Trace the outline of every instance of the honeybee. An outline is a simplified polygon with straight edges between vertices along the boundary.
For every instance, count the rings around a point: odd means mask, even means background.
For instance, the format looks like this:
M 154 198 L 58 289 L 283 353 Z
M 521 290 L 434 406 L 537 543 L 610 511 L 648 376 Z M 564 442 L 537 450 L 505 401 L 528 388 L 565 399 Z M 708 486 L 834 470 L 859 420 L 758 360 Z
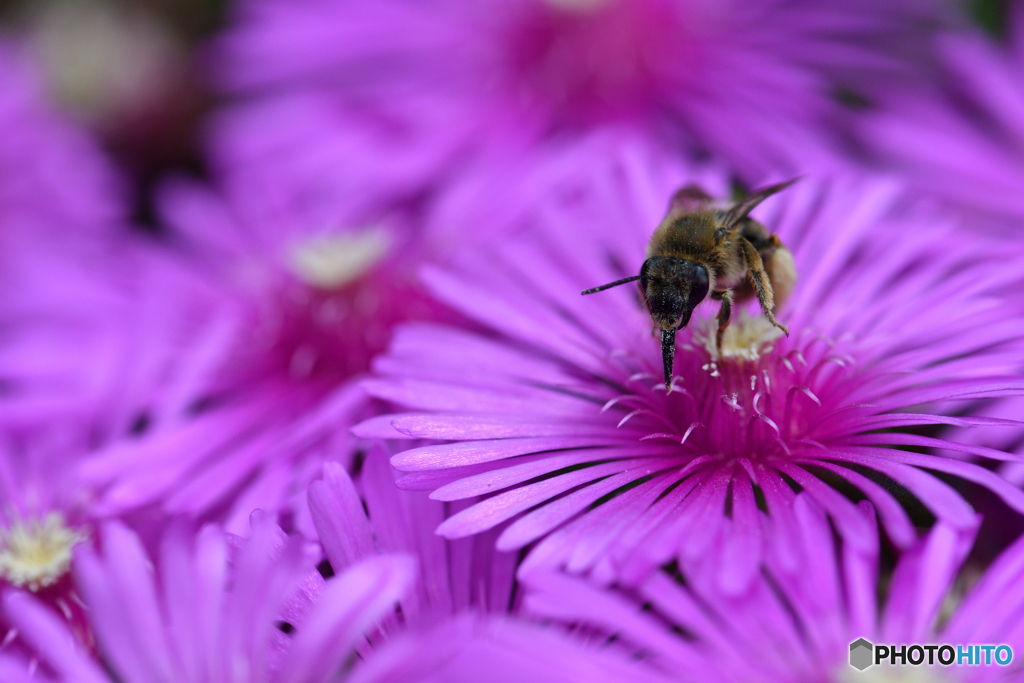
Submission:
M 748 213 L 768 197 L 781 191 L 799 179 L 789 181 L 755 190 L 737 203 L 722 208 L 702 189 L 692 185 L 681 188 L 673 195 L 666 215 L 652 235 L 640 274 L 582 291 L 584 296 L 637 280 L 645 304 L 660 331 L 666 389 L 671 386 L 676 332 L 687 325 L 695 307 L 709 295 L 721 303 L 717 319 L 716 348 L 721 353 L 723 336 L 730 322 L 734 302 L 756 296 L 767 320 L 788 336 L 788 328 L 776 320 L 773 310 L 790 295 L 797 278 L 793 256 L 777 236 L 768 232 L 764 225 L 748 217 Z

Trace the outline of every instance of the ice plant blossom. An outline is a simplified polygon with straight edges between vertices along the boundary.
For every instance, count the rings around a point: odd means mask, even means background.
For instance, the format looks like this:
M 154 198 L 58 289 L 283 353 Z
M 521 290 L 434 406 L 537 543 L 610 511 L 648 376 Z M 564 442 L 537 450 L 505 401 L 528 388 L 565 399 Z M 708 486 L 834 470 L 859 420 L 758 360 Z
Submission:
M 364 662 L 353 670 L 352 681 L 393 681 L 418 680 L 473 681 L 493 676 L 494 666 L 500 666 L 508 680 L 562 681 L 582 677 L 606 680 L 657 680 L 656 673 L 631 661 L 631 653 L 596 640 L 574 636 L 560 628 L 545 627 L 517 617 L 521 601 L 514 587 L 516 557 L 492 551 L 496 530 L 470 538 L 447 540 L 433 533 L 438 523 L 444 519 L 446 504 L 429 499 L 424 492 L 397 489 L 387 455 L 377 447 L 366 457 L 357 486 L 339 463 L 324 463 L 323 476 L 309 485 L 309 502 L 313 521 L 332 570 L 339 573 L 380 554 L 409 553 L 418 558 L 418 581 L 399 601 L 401 617 L 385 618 L 380 627 L 383 637 L 372 638 L 369 646 L 359 650 Z
M 69 636 L 56 616 L 23 593 L 8 591 L 3 597 L 5 615 L 17 624 L 43 661 L 42 676 L 32 677 L 26 663 L 10 657 L 0 661 L 5 680 L 106 681 L 328 681 L 346 661 L 359 641 L 393 606 L 413 580 L 414 560 L 408 556 L 383 556 L 370 559 L 325 583 L 312 569 L 300 539 L 286 536 L 266 515 L 255 515 L 252 536 L 233 551 L 229 537 L 213 525 L 193 536 L 178 528 L 165 538 L 155 571 L 137 536 L 116 522 L 102 527 L 101 553 L 82 547 L 76 566 L 76 577 L 89 611 L 89 622 L 103 666 Z
M 875 534 L 849 497 L 870 499 L 892 544 L 909 549 L 918 535 L 896 493 L 914 497 L 941 521 L 959 529 L 975 524 L 971 506 L 931 471 L 945 473 L 987 486 L 1016 510 L 1024 510 L 1024 494 L 978 464 L 936 453 L 935 448 L 997 461 L 1016 461 L 1015 455 L 916 433 L 909 428 L 930 425 L 1015 425 L 1015 421 L 962 415 L 970 400 L 1024 391 L 1017 367 L 1022 345 L 1022 323 L 1003 314 L 999 292 L 1015 271 L 967 240 L 951 251 L 934 238 L 952 228 L 932 212 L 908 205 L 897 185 L 858 177 L 821 181 L 808 178 L 753 212 L 793 250 L 800 278 L 790 301 L 777 313 L 792 334 L 781 338 L 750 308 L 737 316 L 719 353 L 712 350 L 715 310 L 705 306 L 679 335 L 672 391 L 664 391 L 659 347 L 636 291 L 628 286 L 581 298 L 580 290 L 637 273 L 650 232 L 660 219 L 668 195 L 650 191 L 660 185 L 639 167 L 609 179 L 595 171 L 588 190 L 552 194 L 537 212 L 534 235 L 479 254 L 459 267 L 429 270 L 424 277 L 436 296 L 481 325 L 479 332 L 425 324 L 404 326 L 364 387 L 373 395 L 405 409 L 361 423 L 354 432 L 367 438 L 436 440 L 398 453 L 392 460 L 403 486 L 429 489 L 438 501 L 476 500 L 441 524 L 437 532 L 454 539 L 507 523 L 496 544 L 503 551 L 531 548 L 523 569 L 550 563 L 610 580 L 619 575 L 638 577 L 666 562 L 711 563 L 722 586 L 742 593 L 770 547 L 784 553 L 793 546 L 793 499 L 802 490 L 828 513 L 844 542 L 866 549 Z
M 85 633 L 85 616 L 80 595 L 71 578 L 75 549 L 81 545 L 91 543 L 97 518 L 91 505 L 90 493 L 74 475 L 73 465 L 82 454 L 78 430 L 69 429 L 65 439 L 46 438 L 41 434 L 18 438 L 8 435 L 0 440 L 0 500 L 4 501 L 0 514 L 0 589 L 15 588 L 29 591 L 58 611 L 71 629 L 77 633 Z M 26 644 L 19 630 L 0 613 L 0 652 L 22 651 Z
M 153 393 L 162 348 L 126 323 L 142 302 L 134 300 L 135 284 L 146 279 L 147 265 L 159 257 L 143 237 L 131 232 L 122 180 L 96 142 L 47 101 L 39 71 L 23 45 L 0 38 L 0 122 L 5 132 L 0 142 L 0 407 L 0 589 L 26 589 L 58 610 L 74 631 L 81 632 L 85 617 L 70 575 L 75 548 L 90 541 L 97 516 L 91 489 L 76 476 L 75 467 L 91 449 L 127 433 Z M 17 629 L 0 616 L 0 650 L 19 651 L 25 645 Z
M 19 438 L 45 431 L 65 433 L 75 428 L 94 429 L 106 435 L 113 427 L 89 422 L 98 412 L 96 404 L 114 406 L 111 356 L 117 316 L 125 311 L 126 280 L 109 267 L 114 261 L 130 272 L 132 260 L 123 188 L 111 162 L 87 134 L 60 114 L 46 98 L 37 67 L 21 47 L 6 39 L 0 40 L 0 78 L 6 84 L 0 97 L 0 123 L 7 132 L 0 144 L 0 326 L 4 330 L 0 344 L 0 434 L 17 434 Z
M 512 680 L 560 681 L 577 672 L 613 681 L 651 681 L 650 672 L 633 664 L 627 650 L 606 651 L 554 629 L 507 617 L 486 618 L 468 613 L 435 624 L 418 618 L 412 593 L 417 563 L 410 554 L 366 553 L 348 564 L 331 552 L 339 571 L 325 581 L 314 568 L 309 543 L 296 536 L 286 536 L 267 514 L 253 514 L 251 538 L 239 541 L 211 524 L 192 534 L 177 526 L 165 536 L 155 567 L 136 536 L 116 522 L 103 526 L 99 553 L 85 546 L 78 553 L 76 580 L 88 610 L 88 638 L 95 638 L 95 653 L 74 638 L 60 618 L 28 594 L 9 590 L 3 594 L 3 611 L 31 648 L 25 653 L 0 655 L 0 676 L 5 681 L 125 682 L 300 682 L 425 680 L 478 681 L 499 661 Z M 337 493 L 345 471 L 328 465 L 327 496 Z M 358 547 L 361 538 L 355 533 L 344 541 Z M 445 589 L 442 584 L 421 587 L 427 593 Z M 342 529 L 350 519 L 338 516 L 336 529 Z
M 437 310 L 414 280 L 414 270 L 428 249 L 408 222 L 381 216 L 365 217 L 350 207 L 326 213 L 319 207 L 282 206 L 252 187 L 227 183 L 219 189 L 184 180 L 172 180 L 161 189 L 161 206 L 183 277 L 157 290 L 163 341 L 178 351 L 165 370 L 164 390 L 151 407 L 152 420 L 137 438 L 123 440 L 99 452 L 79 469 L 84 479 L 102 491 L 99 505 L 112 515 L 156 504 L 170 514 L 185 514 L 197 519 L 224 519 L 232 532 L 242 532 L 252 509 L 287 512 L 291 524 L 313 535 L 305 505 L 305 488 L 325 460 L 351 461 L 357 445 L 347 428 L 368 414 L 365 397 L 351 381 L 365 371 L 373 354 L 385 347 L 393 324 L 402 320 L 434 317 Z
M 1024 211 L 1024 125 L 1020 124 L 1024 115 L 1024 13 L 1018 5 L 1010 5 L 1006 25 L 1008 36 L 1000 42 L 980 32 L 945 34 L 938 42 L 944 76 L 936 82 L 888 93 L 859 120 L 863 141 L 888 170 L 903 175 L 921 192 L 928 193 L 969 216 L 968 227 L 978 229 L 980 225 L 1005 236 L 1015 237 Z
M 482 157 L 499 164 L 546 137 L 575 134 L 613 121 L 635 126 L 665 144 L 714 154 L 753 179 L 774 171 L 834 163 L 835 131 L 845 119 L 835 92 L 852 91 L 863 96 L 891 81 L 901 82 L 928 58 L 927 39 L 945 19 L 935 3 L 845 0 L 824 6 L 813 2 L 705 2 L 698 0 L 503 0 L 483 6 L 463 0 L 403 1 L 251 0 L 238 3 L 228 27 L 210 49 L 221 88 L 235 99 L 222 110 L 210 132 L 216 165 L 286 200 L 330 203 L 337 195 L 356 195 L 369 204 L 420 198 L 468 160 Z
M 467 613 L 504 615 L 515 611 L 515 557 L 493 553 L 495 531 L 472 538 L 449 540 L 438 536 L 433 532 L 445 517 L 445 504 L 428 498 L 424 492 L 402 490 L 396 487 L 387 454 L 379 447 L 371 450 L 362 466 L 358 482 L 354 482 L 339 462 L 324 463 L 322 477 L 310 483 L 308 495 L 311 516 L 321 545 L 333 571 L 340 573 L 359 561 L 381 554 L 411 554 L 418 558 L 418 579 L 414 589 L 401 600 L 403 627 L 420 628 Z M 393 631 L 392 624 L 384 624 L 384 628 Z
M 964 215 L 964 228 L 991 236 L 991 252 L 1019 264 L 1024 258 L 1017 245 L 1024 208 L 1024 74 L 1024 12 L 1018 4 L 1007 7 L 1006 36 L 999 40 L 979 32 L 943 35 L 939 43 L 944 76 L 935 87 L 922 87 L 889 93 L 860 122 L 863 141 L 888 172 L 907 178 L 917 191 L 934 197 L 952 212 Z M 966 430 L 956 436 L 971 443 L 1023 452 L 1024 430 Z M 996 418 L 1018 419 L 1023 410 L 1019 398 L 991 402 L 979 413 Z M 1019 317 L 1024 311 L 1024 296 L 1009 296 L 1006 316 Z M 1018 485 L 1024 482 L 1024 468 L 1013 462 L 1000 470 Z M 1022 291 L 1020 283 L 1008 285 L 1008 294 Z
M 862 638 L 877 644 L 979 644 L 1010 645 L 1015 655 L 1024 644 L 1019 616 L 1024 607 L 1024 543 L 1017 542 L 1003 552 L 965 592 L 963 565 L 974 539 L 974 529 L 955 529 L 940 522 L 901 555 L 891 575 L 881 575 L 878 554 L 835 543 L 826 515 L 806 491 L 796 495 L 792 506 L 795 535 L 793 562 L 778 553 L 765 555 L 763 571 L 741 596 L 722 594 L 712 575 L 687 574 L 683 578 L 661 570 L 635 585 L 621 585 L 609 590 L 563 574 L 541 573 L 526 576 L 526 609 L 536 615 L 614 637 L 657 669 L 680 673 L 679 680 L 728 682 L 907 681 L 1017 681 L 1020 669 L 1014 660 L 1010 666 L 943 666 L 937 661 L 916 666 L 881 663 L 861 672 L 849 666 L 850 643 Z M 874 529 L 874 511 L 864 503 L 857 510 Z

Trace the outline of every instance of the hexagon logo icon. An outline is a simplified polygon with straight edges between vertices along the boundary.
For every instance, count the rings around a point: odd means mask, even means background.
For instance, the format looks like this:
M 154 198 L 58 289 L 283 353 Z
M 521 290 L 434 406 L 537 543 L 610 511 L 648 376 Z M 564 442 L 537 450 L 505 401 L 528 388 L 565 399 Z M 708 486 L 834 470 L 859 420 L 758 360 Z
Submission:
M 862 637 L 850 644 L 850 655 L 849 664 L 861 672 L 873 664 L 873 644 Z

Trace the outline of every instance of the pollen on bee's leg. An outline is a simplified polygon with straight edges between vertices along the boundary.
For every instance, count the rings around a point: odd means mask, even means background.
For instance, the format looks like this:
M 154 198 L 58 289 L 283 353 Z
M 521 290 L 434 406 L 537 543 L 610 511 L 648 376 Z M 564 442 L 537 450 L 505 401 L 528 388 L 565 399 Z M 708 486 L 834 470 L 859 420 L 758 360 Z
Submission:
M 33 519 L 28 522 L 14 521 L 6 531 L 0 532 L 0 577 L 14 585 L 35 591 L 55 583 L 70 569 L 73 546 L 86 539 L 84 534 L 68 527 L 60 513 L 50 513 L 44 520 Z
M 702 346 L 708 353 L 712 361 L 711 366 L 716 368 L 723 360 L 730 359 L 741 361 L 755 361 L 771 350 L 771 344 L 783 336 L 783 332 L 772 324 L 763 316 L 749 316 L 745 312 L 735 317 L 723 335 L 720 349 L 716 342 L 718 326 L 716 319 L 710 318 L 703 321 L 693 334 L 693 340 L 696 345 Z

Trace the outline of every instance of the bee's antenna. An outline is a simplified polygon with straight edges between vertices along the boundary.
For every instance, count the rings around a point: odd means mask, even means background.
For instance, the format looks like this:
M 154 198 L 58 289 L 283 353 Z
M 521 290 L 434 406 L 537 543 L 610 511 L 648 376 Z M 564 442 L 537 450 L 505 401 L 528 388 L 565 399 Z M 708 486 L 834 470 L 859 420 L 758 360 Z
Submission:
M 640 279 L 640 275 L 625 278 L 614 282 L 590 289 L 585 290 L 581 293 L 584 295 L 595 293 Z
M 672 375 L 674 364 L 675 344 L 676 329 L 661 329 L 661 340 L 666 390 L 670 391 Z
M 799 176 L 788 181 L 759 189 L 753 191 L 728 211 L 724 219 L 724 227 L 731 228 L 739 221 L 747 216 L 751 210 L 752 210 L 767 198 L 785 189 L 799 180 L 803 176 Z

